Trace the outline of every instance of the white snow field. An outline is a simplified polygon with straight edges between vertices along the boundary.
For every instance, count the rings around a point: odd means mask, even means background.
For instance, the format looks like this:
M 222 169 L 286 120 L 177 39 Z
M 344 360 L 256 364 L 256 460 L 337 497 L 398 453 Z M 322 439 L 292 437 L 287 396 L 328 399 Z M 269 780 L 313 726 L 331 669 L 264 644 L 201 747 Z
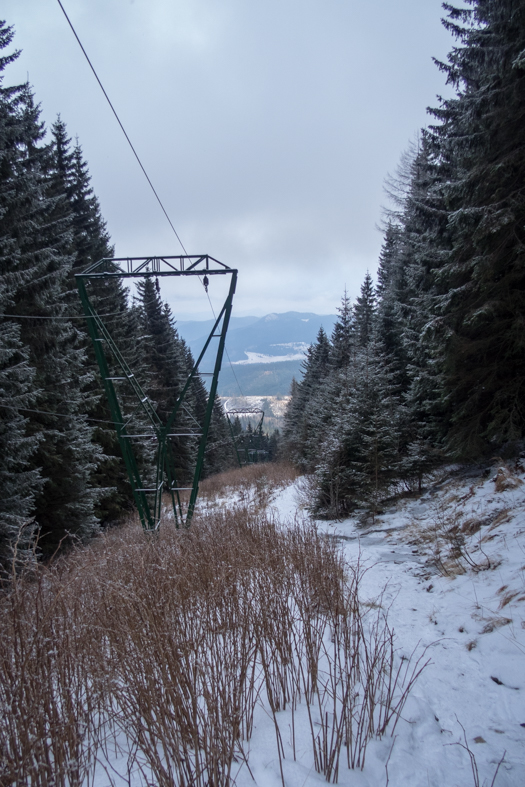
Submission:
M 373 610 L 384 610 L 394 631 L 398 659 L 412 656 L 429 662 L 413 686 L 392 734 L 393 719 L 385 735 L 368 743 L 364 768 L 349 769 L 343 745 L 337 784 L 361 787 L 520 787 L 525 783 L 525 471 L 519 466 L 510 470 L 503 464 L 482 475 L 451 467 L 434 478 L 422 495 L 400 499 L 374 521 L 364 524 L 357 518 L 317 522 L 318 529 L 341 544 L 349 561 L 365 567 L 360 586 L 361 603 Z M 263 699 L 256 708 L 252 738 L 243 745 L 248 765 L 239 760 L 231 774 L 238 787 L 301 787 L 326 783 L 325 776 L 315 770 L 308 708 L 303 698 L 296 708 L 277 712 L 275 719 Z M 111 757 L 109 771 L 98 770 L 93 787 L 106 787 L 111 772 L 113 784 L 148 785 L 147 771 L 127 773 L 125 757 Z M 283 522 L 301 515 L 301 479 L 276 495 L 270 505 Z M 321 729 L 321 719 L 314 703 L 311 707 L 313 727 Z M 276 723 L 282 744 L 280 757 L 277 745 Z

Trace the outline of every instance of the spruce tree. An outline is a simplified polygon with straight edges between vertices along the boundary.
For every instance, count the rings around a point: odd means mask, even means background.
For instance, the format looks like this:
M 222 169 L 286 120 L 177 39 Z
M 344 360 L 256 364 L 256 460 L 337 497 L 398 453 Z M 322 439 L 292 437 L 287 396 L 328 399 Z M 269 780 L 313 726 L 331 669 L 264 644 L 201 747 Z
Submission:
M 87 412 L 95 425 L 94 440 L 101 447 L 102 455 L 92 476 L 92 484 L 106 490 L 97 504 L 97 515 L 103 523 L 115 521 L 131 508 L 133 498 L 115 431 L 111 423 L 111 415 L 99 376 L 99 372 L 86 327 L 82 322 L 87 349 L 87 364 L 93 375 L 93 382 L 90 386 Z M 84 158 L 78 139 L 70 153 L 68 149 L 69 168 L 67 186 L 72 218 L 73 244 L 75 257 L 72 269 L 72 274 L 86 270 L 90 266 L 104 258 L 113 258 L 114 251 L 106 224 L 102 217 L 98 200 L 93 190 L 87 163 Z M 138 368 L 141 345 L 137 341 L 137 316 L 129 306 L 129 293 L 119 278 L 108 278 L 90 281 L 90 298 L 98 313 L 103 316 L 104 322 L 121 353 L 131 366 Z M 122 397 L 127 407 L 131 406 L 130 392 L 122 391 Z M 65 127 L 60 118 L 53 130 L 61 126 L 65 136 Z M 143 458 L 140 447 L 138 452 L 139 461 Z
M 66 197 L 54 177 L 51 150 L 42 143 L 44 132 L 29 86 L 4 89 L 2 96 L 2 165 L 0 191 L 1 208 L 0 215 L 0 275 L 8 292 L 7 304 L 11 313 L 18 315 L 20 341 L 27 350 L 22 352 L 35 370 L 34 385 L 39 393 L 26 428 L 36 447 L 31 456 L 29 468 L 42 477 L 43 485 L 35 497 L 34 512 L 40 531 L 40 547 L 45 551 L 53 551 L 66 538 L 86 538 L 96 531 L 97 523 L 93 510 L 96 497 L 89 484 L 89 475 L 96 464 L 97 452 L 91 441 L 92 431 L 83 412 L 82 389 L 84 382 L 84 352 L 77 328 L 69 321 L 71 300 L 68 279 L 72 262 L 70 222 Z M 9 44 L 9 35 L 3 36 L 4 45 Z
M 39 492 L 42 483 L 39 471 L 32 468 L 31 460 L 39 441 L 28 433 L 28 409 L 35 407 L 34 370 L 30 365 L 28 348 L 20 341 L 20 324 L 4 315 L 12 312 L 13 300 L 12 294 L 23 278 L 22 272 L 9 264 L 11 258 L 18 255 L 16 238 L 2 220 L 16 191 L 14 175 L 18 140 L 21 133 L 21 120 L 19 110 L 24 87 L 4 87 L 3 82 L 3 70 L 19 56 L 17 52 L 0 55 L 0 566 L 5 570 L 9 568 L 16 550 L 21 557 L 30 548 L 33 534 L 31 526 L 35 495 Z M 14 30 L 0 21 L 0 52 L 11 45 Z
M 371 275 L 367 272 L 361 288 L 360 295 L 358 296 L 354 305 L 354 313 L 357 337 L 357 341 L 361 347 L 366 347 L 370 341 L 372 337 L 374 326 L 374 321 L 376 306 L 376 293 Z
M 347 310 L 346 295 L 341 309 L 342 323 L 347 323 L 348 343 L 353 349 L 346 366 L 333 369 L 325 389 L 323 438 L 316 452 L 321 458 L 316 467 L 317 488 L 314 509 L 323 513 L 339 515 L 349 512 L 358 505 L 364 504 L 373 511 L 377 510 L 383 496 L 389 492 L 397 477 L 399 463 L 401 424 L 404 412 L 392 364 L 377 337 L 377 319 L 376 296 L 371 276 L 367 273 L 353 311 L 353 321 L 344 318 Z M 333 336 L 340 336 L 341 324 Z M 323 412 L 320 400 L 319 411 Z
M 387 224 L 384 243 L 379 258 L 377 297 L 377 336 L 383 351 L 389 359 L 391 364 L 395 364 L 397 375 L 397 383 L 400 388 L 406 388 L 407 357 L 404 342 L 404 330 L 407 314 L 407 290 L 405 256 L 402 252 L 402 236 L 400 227 Z
M 450 174 L 444 191 L 448 204 L 452 245 L 445 257 L 441 277 L 444 293 L 445 315 L 450 334 L 446 358 L 445 394 L 453 419 L 447 442 L 457 456 L 473 457 L 523 438 L 525 374 L 523 365 L 525 293 L 525 144 L 523 134 L 523 108 L 525 100 L 525 8 L 521 0 L 469 0 L 470 9 L 458 9 L 446 4 L 448 15 L 446 25 L 459 42 L 441 67 L 457 90 L 456 97 L 443 101 L 434 114 L 440 123 L 434 127 L 435 143 Z
M 329 355 L 329 366 L 325 377 L 310 398 L 305 408 L 303 417 L 309 423 L 304 452 L 308 467 L 312 469 L 317 466 L 319 459 L 319 445 L 323 444 L 337 420 L 337 414 L 343 400 L 349 396 L 354 383 L 356 344 L 355 319 L 352 307 L 345 289 L 340 308 L 338 307 L 339 316 L 334 326 L 330 342 Z
M 39 469 L 31 469 L 30 460 L 37 447 L 36 439 L 28 434 L 28 416 L 35 405 L 36 395 L 33 386 L 34 370 L 29 363 L 29 353 L 20 340 L 19 326 L 5 319 L 0 319 L 0 531 L 0 570 L 16 569 L 18 564 L 23 564 L 31 554 L 34 536 L 33 513 L 35 496 L 43 487 Z M 4 300 L 0 296 L 0 312 Z
M 343 297 L 341 301 L 341 305 L 338 309 L 339 316 L 334 326 L 331 338 L 330 359 L 330 364 L 333 369 L 340 369 L 349 367 L 351 363 L 355 347 L 355 332 L 354 317 L 352 307 L 345 288 Z
M 390 214 L 396 222 L 387 224 L 384 245 L 380 256 L 377 321 L 378 338 L 393 373 L 394 393 L 402 395 L 404 403 L 400 447 L 402 457 L 399 467 L 400 479 L 411 488 L 415 479 L 421 488 L 422 476 L 443 459 L 440 445 L 446 429 L 446 415 L 443 403 L 443 374 L 444 336 L 439 278 L 442 252 L 447 243 L 447 214 L 443 198 L 441 167 L 435 164 L 427 134 L 423 131 L 417 146 L 413 145 L 404 155 L 396 179 L 390 179 L 390 194 L 398 209 Z
M 305 359 L 302 363 L 303 377 L 300 383 L 292 386 L 292 396 L 287 408 L 284 431 L 285 451 L 288 457 L 304 469 L 311 468 L 311 458 L 308 454 L 307 447 L 310 424 L 307 410 L 325 381 L 330 369 L 330 344 L 325 331 L 320 327 L 315 343 L 308 348 Z
M 386 225 L 383 244 L 379 256 L 376 293 L 380 300 L 391 288 L 393 279 L 395 275 L 399 259 L 399 250 L 401 239 L 401 228 L 399 224 L 395 224 L 390 218 Z
M 230 431 L 222 403 L 217 394 L 213 406 L 211 419 L 208 431 L 202 474 L 202 478 L 224 471 L 234 466 L 236 462 L 236 455 L 232 444 Z M 188 403 L 191 408 L 193 421 L 198 432 L 203 427 L 208 400 L 208 393 L 201 377 L 197 373 L 192 380 L 191 396 Z M 177 336 L 182 348 L 186 364 L 186 374 L 189 375 L 194 365 L 194 359 L 190 349 L 182 338 Z M 241 431 L 240 420 L 236 417 Z
M 84 159 L 81 146 L 77 141 L 72 152 L 72 163 L 69 188 L 69 197 L 73 214 L 73 239 L 75 254 L 74 271 L 81 271 L 101 259 L 113 257 L 114 251 L 106 224 L 102 217 L 98 200 L 93 191 L 87 163 Z M 115 306 L 114 299 L 120 300 L 122 284 L 117 280 L 110 279 L 104 281 L 104 288 L 110 292 L 104 294 L 110 302 L 104 303 L 102 293 L 98 294 L 98 308 L 108 311 Z
M 154 403 L 162 423 L 166 422 L 173 409 L 187 379 L 187 359 L 176 329 L 169 307 L 163 303 L 154 279 L 149 277 L 139 281 L 137 289 L 143 335 L 142 340 L 142 352 L 146 360 L 148 379 L 145 383 L 146 391 Z M 187 437 L 172 437 L 170 441 L 171 450 L 176 462 L 176 477 L 179 482 L 187 481 L 191 478 L 193 470 L 193 460 L 197 444 L 197 438 Z M 200 426 L 194 414 L 195 406 L 194 391 L 190 389 L 173 425 L 173 431 L 189 434 L 197 433 Z

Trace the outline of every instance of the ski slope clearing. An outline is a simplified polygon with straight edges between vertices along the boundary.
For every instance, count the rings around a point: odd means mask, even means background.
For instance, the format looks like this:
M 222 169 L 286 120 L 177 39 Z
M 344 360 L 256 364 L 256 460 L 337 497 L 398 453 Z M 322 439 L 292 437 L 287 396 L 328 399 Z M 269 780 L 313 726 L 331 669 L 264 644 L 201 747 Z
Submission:
M 191 530 L 177 530 L 167 521 L 156 535 L 143 533 L 136 520 L 110 531 L 90 545 L 12 581 L 0 598 L 0 782 L 3 787 L 111 787 L 115 786 L 296 787 L 330 782 L 361 787 L 522 787 L 525 770 L 523 681 L 525 578 L 525 478 L 523 468 L 502 466 L 468 476 L 462 468 L 449 468 L 420 495 L 399 499 L 373 520 L 362 515 L 340 522 L 310 520 L 302 506 L 307 481 L 288 466 L 269 464 L 248 467 L 206 480 Z

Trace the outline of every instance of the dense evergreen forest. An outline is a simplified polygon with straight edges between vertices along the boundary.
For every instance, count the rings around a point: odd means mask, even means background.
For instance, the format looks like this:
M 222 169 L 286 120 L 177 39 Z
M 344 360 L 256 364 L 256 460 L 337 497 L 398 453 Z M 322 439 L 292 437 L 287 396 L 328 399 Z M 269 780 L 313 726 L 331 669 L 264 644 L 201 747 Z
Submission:
M 314 511 L 340 515 L 363 504 L 377 511 L 383 499 L 402 489 L 417 489 L 426 473 L 444 460 L 478 461 L 495 455 L 514 456 L 523 448 L 525 411 L 525 6 L 522 0 L 467 0 L 467 10 L 445 4 L 445 25 L 457 41 L 446 62 L 437 62 L 455 93 L 430 111 L 433 121 L 403 157 L 395 177 L 388 179 L 392 207 L 387 214 L 376 285 L 368 273 L 353 306 L 344 294 L 333 336 L 320 332 L 305 361 L 303 380 L 294 384 L 285 427 L 286 452 L 311 478 L 310 499 Z
M 30 85 L 4 86 L 4 73 L 19 54 L 12 49 L 13 29 L 0 21 L 0 312 L 0 565 L 11 566 L 14 553 L 20 558 L 36 552 L 47 556 L 68 543 L 88 540 L 104 525 L 118 520 L 132 505 L 132 496 L 91 348 L 73 275 L 100 259 L 114 254 L 80 145 L 70 142 L 65 124 L 59 117 L 47 136 Z M 178 333 L 169 307 L 163 303 L 153 281 L 148 279 L 132 297 L 117 281 L 102 280 L 93 296 L 99 313 L 107 315 L 107 324 L 124 357 L 141 378 L 161 417 L 168 413 L 194 360 Z M 204 474 L 210 474 L 230 467 L 234 459 L 225 416 L 217 399 L 210 431 Z M 202 424 L 208 394 L 200 379 L 195 379 L 183 415 L 189 422 Z M 192 472 L 195 453 L 187 442 L 178 446 L 180 480 Z M 147 469 L 147 447 L 139 459 Z
M 338 321 L 330 338 L 321 330 L 305 359 L 303 379 L 293 385 L 284 434 L 284 453 L 310 475 L 313 510 L 340 515 L 363 504 L 377 511 L 385 498 L 402 489 L 418 489 L 426 473 L 444 461 L 516 455 L 523 447 L 525 411 L 525 247 L 525 5 L 518 0 L 467 0 L 466 10 L 445 4 L 445 24 L 457 41 L 446 62 L 437 63 L 456 93 L 431 110 L 432 122 L 402 159 L 396 175 L 387 182 L 390 196 L 376 283 L 368 273 L 353 305 L 344 293 Z M 0 560 L 4 566 L 34 550 L 46 556 L 67 543 L 87 540 L 132 507 L 132 497 L 88 338 L 73 275 L 114 252 L 79 143 L 73 144 L 60 117 L 46 133 L 30 85 L 5 86 L 4 74 L 17 56 L 11 27 L 0 22 Z M 161 417 L 170 410 L 193 359 L 153 281 L 148 280 L 132 295 L 116 281 L 99 282 L 94 298 L 127 362 L 138 371 Z M 223 411 L 216 402 L 204 473 L 227 469 L 235 460 Z M 184 415 L 189 425 L 202 422 L 207 392 L 196 378 Z M 194 451 L 188 441 L 176 446 L 181 480 L 191 472 Z M 150 457 L 146 445 L 138 461 L 147 469 Z

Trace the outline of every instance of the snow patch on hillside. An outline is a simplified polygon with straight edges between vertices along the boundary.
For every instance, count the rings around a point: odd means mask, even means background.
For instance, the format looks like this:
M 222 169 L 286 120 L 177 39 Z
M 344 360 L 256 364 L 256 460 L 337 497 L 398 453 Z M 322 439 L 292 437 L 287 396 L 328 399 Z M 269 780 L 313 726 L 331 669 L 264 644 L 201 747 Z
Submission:
M 241 365 L 256 364 L 280 362 L 300 360 L 304 359 L 304 352 L 299 352 L 282 355 L 269 355 L 255 352 L 245 351 L 247 359 L 238 361 L 233 361 L 231 365 Z

